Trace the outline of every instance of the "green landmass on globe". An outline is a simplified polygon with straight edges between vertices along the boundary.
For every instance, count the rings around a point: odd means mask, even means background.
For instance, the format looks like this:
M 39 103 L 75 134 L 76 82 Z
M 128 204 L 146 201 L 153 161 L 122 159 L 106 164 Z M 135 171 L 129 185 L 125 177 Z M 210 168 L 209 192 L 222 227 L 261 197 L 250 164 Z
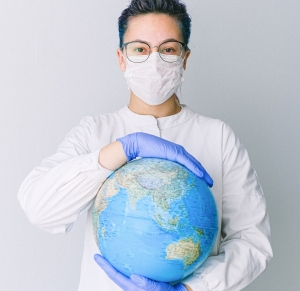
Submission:
M 173 282 L 186 277 L 202 264 L 209 254 L 213 246 L 218 230 L 217 210 L 213 196 L 205 182 L 180 164 L 166 160 L 153 158 L 143 158 L 128 163 L 113 173 L 103 184 L 96 197 L 93 208 L 93 227 L 95 239 L 101 253 L 114 267 L 127 276 L 136 273 L 158 281 Z

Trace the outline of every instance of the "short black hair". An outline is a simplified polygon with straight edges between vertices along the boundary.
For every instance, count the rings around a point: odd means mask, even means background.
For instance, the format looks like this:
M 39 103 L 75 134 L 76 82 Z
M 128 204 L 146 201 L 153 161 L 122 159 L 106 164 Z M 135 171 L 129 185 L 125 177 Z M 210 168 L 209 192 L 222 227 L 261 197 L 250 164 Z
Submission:
M 128 22 L 131 18 L 136 16 L 141 15 L 152 13 L 159 13 L 166 14 L 172 17 L 177 21 L 182 35 L 183 41 L 188 46 L 191 30 L 191 18 L 187 12 L 186 5 L 182 1 L 178 0 L 132 0 L 128 7 L 124 10 L 119 18 L 118 24 L 119 26 L 119 47 L 122 48 L 124 35 L 128 27 Z

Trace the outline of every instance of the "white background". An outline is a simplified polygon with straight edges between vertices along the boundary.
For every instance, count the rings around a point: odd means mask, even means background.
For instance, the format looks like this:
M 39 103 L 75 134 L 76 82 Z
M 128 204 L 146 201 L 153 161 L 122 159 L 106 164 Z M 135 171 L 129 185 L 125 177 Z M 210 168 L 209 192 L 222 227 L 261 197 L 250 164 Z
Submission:
M 82 117 L 114 111 L 128 103 L 128 93 L 124 78 L 118 67 L 115 51 L 118 45 L 117 18 L 128 2 L 124 0 L 102 1 L 32 0 L 28 1 L 0 0 L 0 224 L 0 290 L 11 291 L 60 291 L 76 290 L 78 285 L 82 250 L 84 216 L 80 219 L 68 235 L 50 235 L 29 224 L 16 199 L 19 186 L 31 169 L 39 164 L 41 160 L 55 152 L 57 146 L 72 127 L 78 124 Z M 223 120 L 230 124 L 247 148 L 265 193 L 271 221 L 274 258 L 265 273 L 244 290 L 250 291 L 300 291 L 299 268 L 300 255 L 299 248 L 300 200 L 299 196 L 300 100 L 300 6 L 299 0 L 229 1 L 219 0 L 211 1 L 187 0 L 187 5 L 193 21 L 190 47 L 192 51 L 185 77 L 182 103 L 186 103 L 196 112 Z

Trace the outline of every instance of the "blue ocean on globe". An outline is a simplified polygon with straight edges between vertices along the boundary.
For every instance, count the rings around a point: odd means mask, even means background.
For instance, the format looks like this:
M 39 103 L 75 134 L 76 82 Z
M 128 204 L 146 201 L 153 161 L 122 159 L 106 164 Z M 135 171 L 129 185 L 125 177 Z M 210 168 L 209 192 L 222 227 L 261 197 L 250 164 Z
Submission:
M 174 282 L 182 279 L 196 270 L 208 257 L 213 247 L 218 231 L 218 215 L 216 205 L 212 194 L 206 183 L 180 164 L 168 160 L 152 158 L 141 158 L 128 163 L 113 173 L 102 185 L 96 197 L 92 211 L 94 236 L 101 253 L 117 270 L 129 277 L 133 273 L 142 275 L 154 280 L 164 282 Z

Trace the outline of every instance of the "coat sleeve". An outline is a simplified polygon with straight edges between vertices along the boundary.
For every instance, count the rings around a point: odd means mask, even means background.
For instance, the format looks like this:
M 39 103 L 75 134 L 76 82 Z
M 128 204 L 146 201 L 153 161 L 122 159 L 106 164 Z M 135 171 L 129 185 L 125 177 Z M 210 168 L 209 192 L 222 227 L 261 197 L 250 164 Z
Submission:
M 255 170 L 251 167 L 247 151 L 234 134 L 230 127 L 224 123 L 223 128 L 223 142 L 222 146 L 223 158 L 223 163 L 222 167 L 223 173 L 222 181 L 223 185 L 222 209 L 221 241 L 218 255 L 209 257 L 201 267 L 183 282 L 190 286 L 195 291 L 237 291 L 244 288 L 265 270 L 267 264 L 273 256 L 272 249 L 270 243 L 270 231 L 269 220 L 266 207 L 266 203 L 263 192 L 257 178 Z
M 21 185 L 18 194 L 18 199 L 30 222 L 44 230 L 53 233 L 65 233 L 69 231 L 76 220 L 82 214 L 90 207 L 97 192 L 100 187 L 105 180 L 112 172 L 100 166 L 98 162 L 98 156 L 100 149 L 94 152 L 90 151 L 92 141 L 91 128 L 93 125 L 93 121 L 91 117 L 86 117 L 81 120 L 79 126 L 75 127 L 68 133 L 63 142 L 59 145 L 56 153 L 42 161 L 41 165 L 33 169 L 25 179 Z

